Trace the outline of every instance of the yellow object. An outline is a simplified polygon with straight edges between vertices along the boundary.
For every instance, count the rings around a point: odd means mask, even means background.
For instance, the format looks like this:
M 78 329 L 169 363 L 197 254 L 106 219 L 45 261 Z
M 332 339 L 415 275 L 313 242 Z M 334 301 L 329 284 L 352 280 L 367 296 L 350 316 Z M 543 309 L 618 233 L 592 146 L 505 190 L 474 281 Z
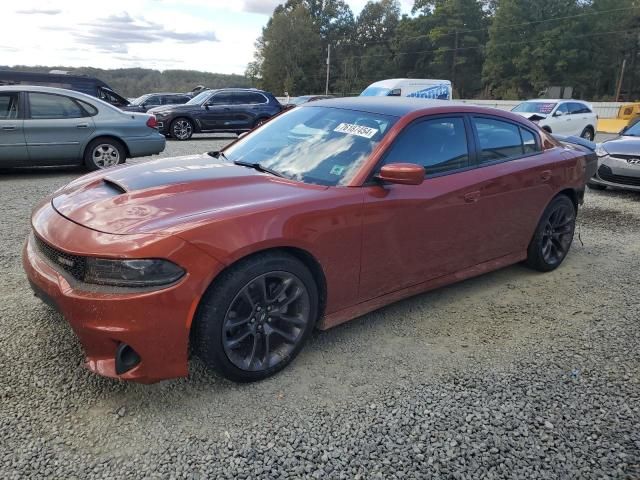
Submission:
M 618 113 L 617 119 L 624 120 L 628 121 L 640 116 L 640 103 L 632 103 L 623 105 L 619 108 Z
M 603 133 L 612 133 L 616 134 L 620 132 L 629 122 L 629 120 L 614 118 L 599 118 L 597 124 L 597 131 Z

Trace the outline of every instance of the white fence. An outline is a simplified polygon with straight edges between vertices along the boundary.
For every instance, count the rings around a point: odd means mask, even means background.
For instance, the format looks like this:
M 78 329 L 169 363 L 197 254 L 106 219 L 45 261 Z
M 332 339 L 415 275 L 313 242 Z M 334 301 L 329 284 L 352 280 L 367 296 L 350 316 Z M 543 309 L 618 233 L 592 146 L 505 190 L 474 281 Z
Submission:
M 616 118 L 618 113 L 619 107 L 624 103 L 612 102 L 591 102 L 591 104 L 599 118 Z M 517 100 L 456 100 L 457 101 L 482 106 L 497 108 L 503 110 L 510 110 L 521 102 Z M 278 101 L 284 105 L 287 101 L 287 97 L 277 97 Z
M 623 105 L 623 103 L 613 102 L 592 102 L 591 105 L 599 118 L 613 118 L 617 117 L 619 107 Z M 496 108 L 504 110 L 510 110 L 522 101 L 508 100 L 457 100 L 462 102 L 482 106 Z

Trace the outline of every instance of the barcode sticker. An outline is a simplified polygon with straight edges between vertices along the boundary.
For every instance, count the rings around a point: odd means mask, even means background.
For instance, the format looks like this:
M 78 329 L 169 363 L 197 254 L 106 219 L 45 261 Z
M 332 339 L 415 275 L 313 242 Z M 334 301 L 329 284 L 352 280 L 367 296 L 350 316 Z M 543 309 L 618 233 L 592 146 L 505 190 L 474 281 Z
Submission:
M 342 123 L 333 130 L 336 132 L 345 133 L 360 136 L 366 138 L 372 138 L 378 131 L 377 129 L 359 125 L 346 123 Z

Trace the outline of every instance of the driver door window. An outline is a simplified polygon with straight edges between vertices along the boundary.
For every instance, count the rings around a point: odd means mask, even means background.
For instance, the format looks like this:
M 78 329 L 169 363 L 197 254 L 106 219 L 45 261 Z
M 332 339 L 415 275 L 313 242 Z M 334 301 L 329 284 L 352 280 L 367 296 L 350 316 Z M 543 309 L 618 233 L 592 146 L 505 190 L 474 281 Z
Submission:
M 231 93 L 218 93 L 212 97 L 208 100 L 207 105 L 212 106 L 222 106 L 231 105 L 233 99 Z

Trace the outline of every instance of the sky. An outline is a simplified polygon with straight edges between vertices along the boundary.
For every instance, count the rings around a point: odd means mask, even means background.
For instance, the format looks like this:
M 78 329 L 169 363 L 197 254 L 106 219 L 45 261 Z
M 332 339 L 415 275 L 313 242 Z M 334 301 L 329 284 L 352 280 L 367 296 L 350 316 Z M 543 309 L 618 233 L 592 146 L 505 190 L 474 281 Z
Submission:
M 276 5 L 284 0 L 111 0 L 98 2 L 94 0 L 21 0 L 3 5 L 2 24 L 0 31 L 0 65 L 34 65 L 109 68 L 141 67 L 159 69 L 190 69 L 221 73 L 244 73 L 247 63 L 253 59 L 254 43 Z M 368 0 L 346 0 L 356 16 Z M 414 0 L 401 0 L 403 11 L 409 13 Z

